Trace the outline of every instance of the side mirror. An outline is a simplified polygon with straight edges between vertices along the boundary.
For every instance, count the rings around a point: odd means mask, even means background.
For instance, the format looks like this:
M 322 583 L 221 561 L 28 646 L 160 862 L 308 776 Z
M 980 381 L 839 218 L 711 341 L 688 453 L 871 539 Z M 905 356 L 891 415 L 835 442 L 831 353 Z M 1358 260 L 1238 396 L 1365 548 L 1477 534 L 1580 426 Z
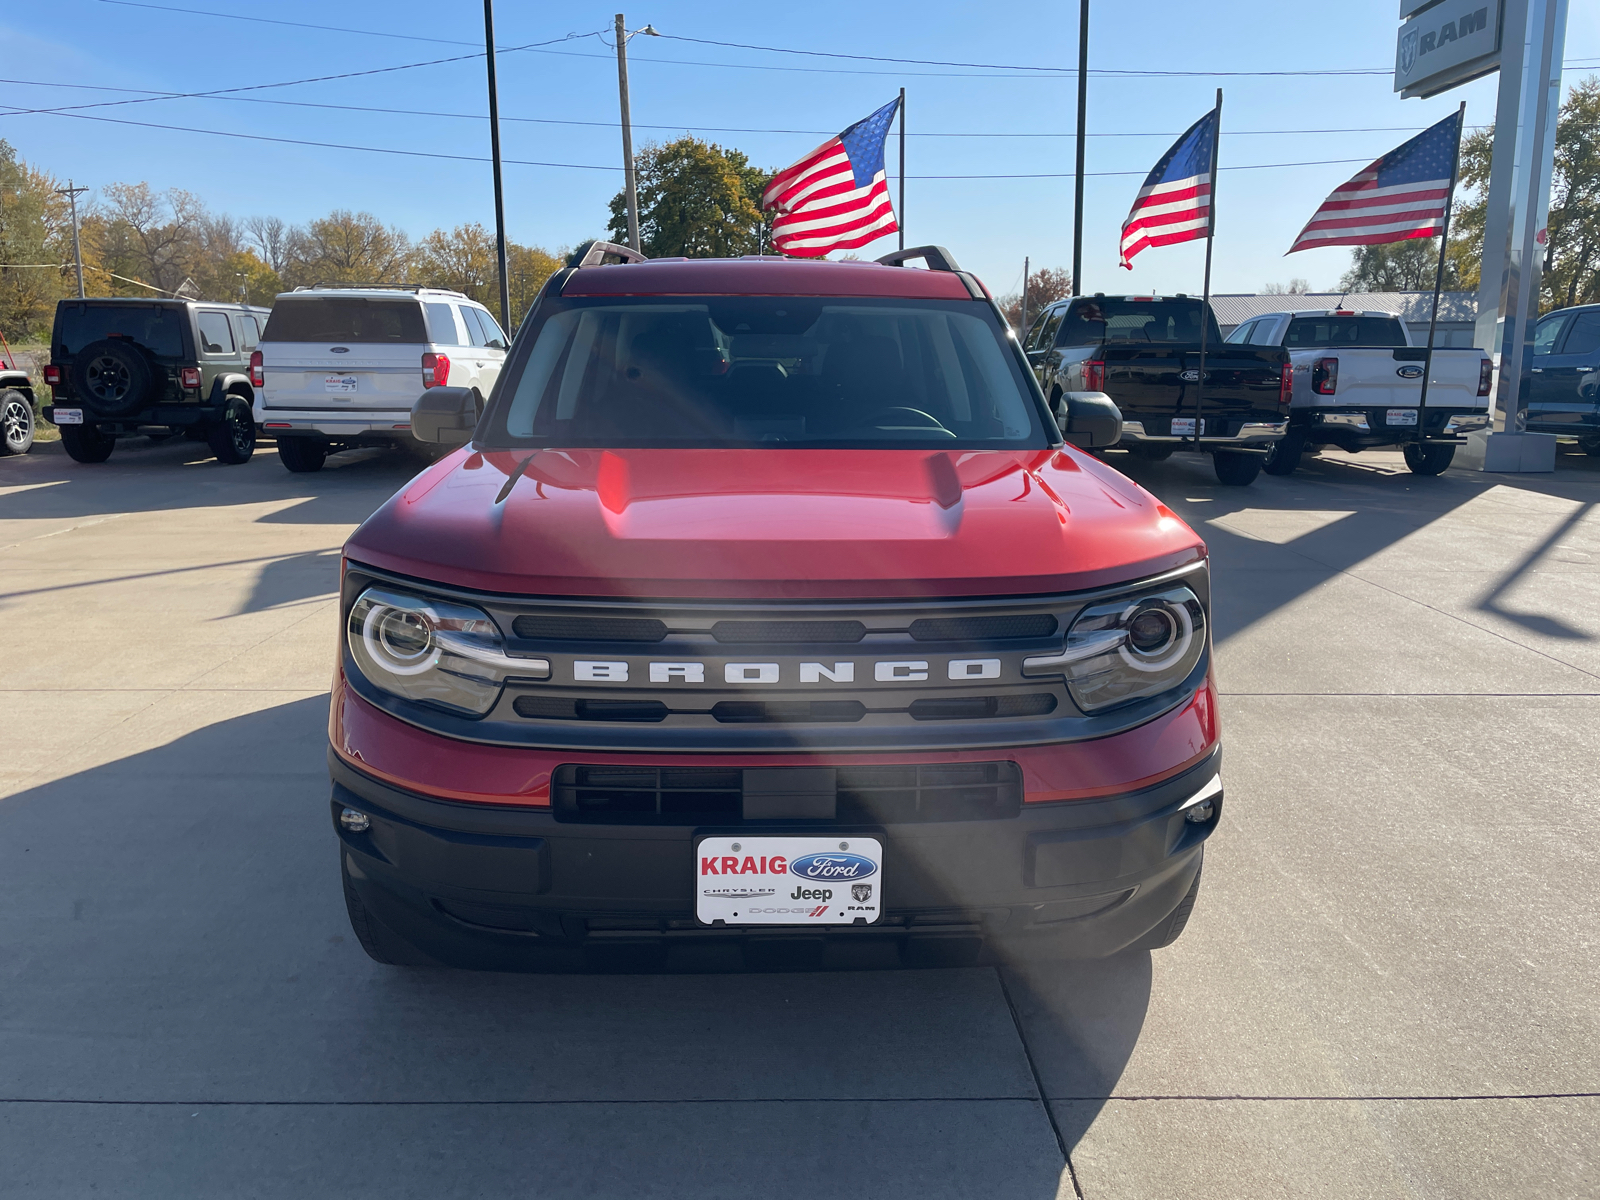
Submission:
M 417 441 L 447 445 L 458 445 L 469 441 L 475 429 L 478 418 L 473 392 L 469 388 L 443 387 L 428 388 L 412 406 L 412 434 Z
M 1081 448 L 1101 448 L 1115 445 L 1120 441 L 1122 433 L 1122 416 L 1116 404 L 1102 392 L 1074 392 L 1064 394 L 1059 400 L 1057 414 L 1058 422 L 1067 441 Z

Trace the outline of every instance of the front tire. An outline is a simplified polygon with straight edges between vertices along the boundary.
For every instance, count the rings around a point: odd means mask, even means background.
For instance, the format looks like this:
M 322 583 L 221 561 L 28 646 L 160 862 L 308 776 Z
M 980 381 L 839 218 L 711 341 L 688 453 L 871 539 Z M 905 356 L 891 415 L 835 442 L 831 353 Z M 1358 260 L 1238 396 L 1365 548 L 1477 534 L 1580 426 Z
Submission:
M 103 433 L 96 427 L 87 425 L 67 425 L 59 427 L 63 446 L 70 458 L 77 462 L 87 464 L 104 462 L 110 457 L 115 447 L 116 439 L 111 435 Z
M 1286 476 L 1292 474 L 1298 467 L 1306 446 L 1305 436 L 1290 433 L 1270 446 L 1261 468 L 1272 476 Z
M 277 449 L 280 460 L 286 469 L 295 473 L 311 473 L 322 469 L 328 453 L 328 447 L 323 439 L 315 437 L 290 437 L 279 437 Z
M 1229 486 L 1247 486 L 1254 482 L 1262 469 L 1263 455 L 1223 450 L 1217 450 L 1213 455 L 1215 473 L 1222 484 Z
M 341 877 L 347 912 L 352 930 L 365 953 L 374 961 L 383 965 L 404 967 L 428 965 L 428 960 L 389 930 L 365 906 L 354 888 L 344 856 L 341 852 Z
M 256 431 L 250 404 L 242 398 L 235 396 L 227 399 L 222 416 L 208 431 L 208 444 L 218 461 L 230 465 L 239 465 L 249 462 L 253 454 L 256 440 Z
M 1429 476 L 1437 476 L 1449 467 L 1453 459 L 1456 448 L 1454 444 L 1425 444 L 1412 442 L 1403 446 L 1403 457 L 1408 468 L 1415 474 Z
M 1147 951 L 1165 948 L 1173 944 L 1183 932 L 1189 920 L 1197 898 L 1203 872 L 1203 850 L 1202 859 L 1190 889 L 1179 904 L 1165 920 L 1129 949 Z
M 25 454 L 33 447 L 35 433 L 35 420 L 32 406 L 26 394 L 16 389 L 0 389 L 0 455 Z

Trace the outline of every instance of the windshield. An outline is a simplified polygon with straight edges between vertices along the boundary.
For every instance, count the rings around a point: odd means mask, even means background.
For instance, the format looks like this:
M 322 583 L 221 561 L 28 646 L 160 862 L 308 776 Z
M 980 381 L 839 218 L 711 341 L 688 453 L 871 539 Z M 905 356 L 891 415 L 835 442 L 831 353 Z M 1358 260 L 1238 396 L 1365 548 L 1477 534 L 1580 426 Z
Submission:
M 407 298 L 394 299 L 342 296 L 286 296 L 276 300 L 262 338 L 263 342 L 363 344 L 381 343 L 426 344 L 428 340 L 419 301 Z
M 151 305 L 127 304 L 77 304 L 59 305 L 56 322 L 54 354 L 59 359 L 70 358 L 91 343 L 110 337 L 127 338 L 158 358 L 184 358 L 182 313 L 174 308 Z
M 1056 344 L 1063 346 L 1086 346 L 1110 343 L 1200 342 L 1201 302 L 1193 299 L 1156 299 L 1144 300 L 1108 297 L 1096 297 L 1073 303 L 1062 325 Z M 1207 337 L 1214 342 L 1221 342 L 1214 316 L 1210 321 Z
M 1297 318 L 1291 321 L 1284 343 L 1288 347 L 1323 347 L 1338 346 L 1361 347 L 1401 347 L 1407 345 L 1399 319 L 1394 317 L 1332 317 L 1320 316 L 1315 318 Z
M 971 302 L 787 297 L 633 298 L 578 300 L 551 313 L 518 341 L 518 355 L 490 422 L 489 443 L 628 448 L 768 446 L 993 448 L 1043 447 L 1051 443 L 1016 354 L 989 307 Z

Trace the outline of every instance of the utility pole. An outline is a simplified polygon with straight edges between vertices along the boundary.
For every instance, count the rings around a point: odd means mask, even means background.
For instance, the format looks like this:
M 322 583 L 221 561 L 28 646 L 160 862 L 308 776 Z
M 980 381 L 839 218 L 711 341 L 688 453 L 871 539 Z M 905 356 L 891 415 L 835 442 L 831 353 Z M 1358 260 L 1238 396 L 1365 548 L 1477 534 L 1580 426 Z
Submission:
M 1025 255 L 1022 291 L 1021 308 L 1019 322 L 1019 337 L 1025 336 L 1028 326 L 1027 320 L 1028 308 L 1028 293 L 1030 270 L 1030 258 Z
M 641 251 L 638 214 L 635 165 L 631 142 L 631 122 L 626 47 L 628 38 L 624 14 L 618 13 L 615 17 L 615 33 L 618 67 L 622 138 L 625 174 L 626 209 L 629 246 L 636 251 Z
M 1071 287 L 1074 295 L 1084 294 L 1081 282 L 1082 258 L 1087 86 L 1089 10 L 1089 0 L 1080 0 L 1078 87 L 1073 251 Z
M 77 295 L 81 300 L 85 295 L 78 215 L 76 209 L 76 195 L 91 190 L 86 187 L 76 187 L 69 177 L 69 186 L 64 189 L 56 189 L 56 194 L 68 194 L 71 207 L 74 258 L 76 271 Z
M 508 269 L 508 256 L 504 214 L 501 151 L 499 137 L 496 68 L 496 55 L 494 41 L 492 0 L 484 0 L 484 16 L 489 114 L 496 228 L 501 325 L 509 334 L 511 330 Z

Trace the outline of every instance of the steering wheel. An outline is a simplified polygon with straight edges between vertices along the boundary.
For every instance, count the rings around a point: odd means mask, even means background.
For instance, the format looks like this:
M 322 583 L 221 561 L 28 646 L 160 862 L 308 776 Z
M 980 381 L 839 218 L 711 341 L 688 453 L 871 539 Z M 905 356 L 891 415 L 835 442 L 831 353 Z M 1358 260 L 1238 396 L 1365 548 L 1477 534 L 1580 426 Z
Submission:
M 930 414 L 914 408 L 897 406 L 880 410 L 855 423 L 851 428 L 904 429 L 923 430 L 953 438 L 957 435 L 943 426 L 941 422 Z

